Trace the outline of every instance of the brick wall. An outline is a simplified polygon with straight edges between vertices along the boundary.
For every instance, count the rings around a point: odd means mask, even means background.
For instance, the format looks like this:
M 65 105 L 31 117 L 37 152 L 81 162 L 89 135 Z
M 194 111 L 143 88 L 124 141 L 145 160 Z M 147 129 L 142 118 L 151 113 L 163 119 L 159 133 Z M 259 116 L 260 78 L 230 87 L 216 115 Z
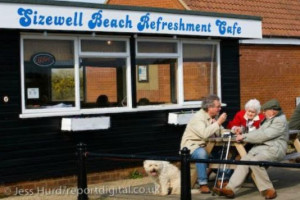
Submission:
M 189 63 L 184 63 L 184 69 L 183 67 L 184 75 L 184 99 L 187 100 L 198 100 L 202 98 L 210 93 L 210 85 L 211 67 L 211 63 L 199 62 L 187 62 Z
M 142 98 L 147 98 L 150 102 L 163 103 L 169 103 L 171 102 L 171 98 L 170 79 L 171 81 L 170 72 L 170 65 L 168 64 L 160 64 L 158 65 L 157 66 L 157 71 L 154 71 L 154 73 L 150 73 L 149 76 L 149 83 L 153 85 L 156 85 L 155 83 L 150 83 L 157 81 L 157 87 L 158 88 L 148 85 L 150 86 L 141 89 L 137 89 L 137 101 L 138 101 Z M 155 80 L 150 80 L 153 79 Z M 136 83 L 139 84 L 141 83 Z
M 116 77 L 117 77 L 116 73 L 117 73 L 115 68 L 99 68 L 87 67 L 86 70 L 86 82 L 86 96 L 87 100 L 85 101 L 95 103 L 99 95 L 107 95 L 110 102 L 117 102 L 117 95 L 116 90 L 117 92 L 117 86 Z
M 123 5 L 134 6 L 153 7 L 165 8 L 174 9 L 185 9 L 183 5 L 184 4 L 181 4 L 179 0 L 108 0 L 107 4 Z
M 279 100 L 284 112 L 289 119 L 295 108 L 295 98 L 300 95 L 300 46 L 276 46 L 268 45 L 270 46 L 260 45 L 262 46 L 254 45 L 242 45 L 240 48 L 240 64 L 241 106 L 243 107 L 248 100 L 252 98 L 256 98 L 261 101 L 261 104 L 272 98 L 276 98 Z

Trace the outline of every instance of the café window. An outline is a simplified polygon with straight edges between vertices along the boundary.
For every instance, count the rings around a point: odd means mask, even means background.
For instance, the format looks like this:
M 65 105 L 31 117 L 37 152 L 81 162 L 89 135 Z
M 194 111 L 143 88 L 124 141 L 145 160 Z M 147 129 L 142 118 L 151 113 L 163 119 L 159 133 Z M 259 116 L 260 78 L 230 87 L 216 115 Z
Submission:
M 85 40 L 81 40 L 81 52 L 87 52 L 102 53 L 106 52 L 107 53 L 123 53 L 127 51 L 126 41 L 112 40 L 113 39 L 99 40 L 84 39 Z
M 23 113 L 42 113 L 66 111 L 80 111 L 84 114 L 84 110 L 109 108 L 110 109 L 130 106 L 132 102 L 129 102 L 127 97 L 129 92 L 128 88 L 129 64 L 128 66 L 129 54 L 128 39 L 112 39 L 90 38 L 49 36 L 45 37 L 28 35 L 30 36 L 22 36 L 21 44 L 23 48 L 22 63 L 23 63 L 22 72 Z
M 142 53 L 160 53 L 165 54 L 165 55 L 169 53 L 172 54 L 177 53 L 177 42 L 171 41 L 173 42 L 155 41 L 138 41 L 137 44 L 137 52 L 141 54 Z
M 51 39 L 53 40 L 37 39 L 24 39 L 23 42 L 24 51 L 23 49 L 24 81 L 24 89 L 23 93 L 24 99 L 25 109 L 32 109 L 36 110 L 41 109 L 56 109 L 75 108 L 75 81 L 74 58 L 74 40 L 59 40 Z
M 155 105 L 162 105 L 177 104 L 177 73 L 178 63 L 177 59 L 178 55 L 178 45 L 177 41 L 171 41 L 169 42 L 161 41 L 142 40 L 137 42 L 136 78 L 136 94 L 137 98 L 136 100 L 138 106 Z
M 126 96 L 127 92 L 126 73 L 126 59 L 122 58 L 80 58 L 80 83 L 82 91 L 81 96 L 81 108 L 93 108 L 116 107 L 126 107 L 127 105 Z
M 80 96 L 81 108 L 103 108 L 124 107 L 128 107 L 127 95 L 128 91 L 127 74 L 129 51 L 127 45 L 127 40 L 106 38 L 108 39 L 86 39 L 84 38 L 80 40 L 80 85 L 81 91 Z
M 218 47 L 217 44 L 211 44 L 192 42 L 183 42 L 182 46 L 183 52 L 183 94 L 184 102 L 188 103 L 189 102 L 201 101 L 203 97 L 204 97 L 210 94 L 217 94 L 217 77 L 218 72 L 217 51 Z
M 199 106 L 203 97 L 209 94 L 220 94 L 219 84 L 220 86 L 219 41 L 213 41 L 194 40 L 171 38 L 136 38 L 135 67 L 136 75 L 132 77 L 130 62 L 135 57 L 130 57 L 129 37 L 118 37 L 65 36 L 51 35 L 47 36 L 35 35 L 22 35 L 21 43 L 22 83 L 22 114 L 30 116 L 54 116 L 63 113 L 67 115 L 78 114 L 86 114 L 118 112 L 128 112 L 149 109 L 162 109 L 170 107 Z M 132 100 L 132 88 L 135 88 L 136 99 Z M 137 103 L 137 108 L 132 108 L 133 101 Z M 135 87 L 131 84 L 134 77 Z

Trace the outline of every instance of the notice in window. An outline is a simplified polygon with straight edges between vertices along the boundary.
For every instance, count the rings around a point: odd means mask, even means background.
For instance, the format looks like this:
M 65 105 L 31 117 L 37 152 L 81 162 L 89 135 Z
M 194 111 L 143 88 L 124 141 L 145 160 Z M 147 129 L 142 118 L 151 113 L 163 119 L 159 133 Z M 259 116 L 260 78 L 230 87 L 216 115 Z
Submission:
M 146 82 L 150 81 L 148 79 L 148 66 L 144 65 L 140 65 L 142 66 L 138 66 L 138 81 L 141 82 Z
M 39 97 L 39 88 L 28 88 L 27 91 L 27 95 L 28 99 L 38 99 Z

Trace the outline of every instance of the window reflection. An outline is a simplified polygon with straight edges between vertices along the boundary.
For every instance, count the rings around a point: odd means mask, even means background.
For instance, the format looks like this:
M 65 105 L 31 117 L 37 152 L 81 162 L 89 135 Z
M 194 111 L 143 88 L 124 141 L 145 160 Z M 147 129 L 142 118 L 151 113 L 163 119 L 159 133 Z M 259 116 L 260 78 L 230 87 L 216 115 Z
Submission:
M 73 41 L 59 40 L 36 40 L 26 39 L 24 42 L 24 61 L 25 83 L 25 104 L 27 109 L 39 109 L 37 108 L 45 109 L 69 107 L 75 106 L 75 90 L 74 67 Z
M 87 108 L 120 107 L 127 106 L 126 97 L 126 60 L 121 58 L 82 58 L 80 67 L 81 77 L 81 90 L 83 91 L 81 94 L 81 108 Z
M 216 49 L 216 45 L 206 44 L 183 44 L 183 66 L 184 88 L 184 101 L 200 101 L 205 96 L 209 94 L 217 94 L 217 68 Z
M 177 68 L 177 59 L 138 59 L 136 68 L 137 74 L 137 87 L 136 91 L 137 95 L 137 102 L 138 106 L 150 105 L 167 104 L 173 104 L 177 103 L 177 95 L 176 86 L 177 78 L 176 74 Z M 145 70 L 138 70 L 140 69 L 144 69 L 145 65 L 148 68 Z

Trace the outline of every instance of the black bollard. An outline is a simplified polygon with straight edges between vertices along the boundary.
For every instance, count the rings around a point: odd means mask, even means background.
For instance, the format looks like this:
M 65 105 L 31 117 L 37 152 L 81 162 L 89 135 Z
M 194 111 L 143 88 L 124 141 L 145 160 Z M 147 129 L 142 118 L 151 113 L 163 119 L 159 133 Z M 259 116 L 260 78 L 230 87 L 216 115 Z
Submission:
M 78 166 L 78 173 L 77 182 L 78 200 L 88 200 L 87 187 L 87 182 L 86 163 L 86 153 L 87 151 L 86 144 L 80 143 L 78 145 L 77 143 L 77 148 Z
M 188 148 L 184 147 L 181 151 L 181 200 L 191 200 L 191 183 L 190 178 L 191 180 L 190 173 L 190 151 Z

